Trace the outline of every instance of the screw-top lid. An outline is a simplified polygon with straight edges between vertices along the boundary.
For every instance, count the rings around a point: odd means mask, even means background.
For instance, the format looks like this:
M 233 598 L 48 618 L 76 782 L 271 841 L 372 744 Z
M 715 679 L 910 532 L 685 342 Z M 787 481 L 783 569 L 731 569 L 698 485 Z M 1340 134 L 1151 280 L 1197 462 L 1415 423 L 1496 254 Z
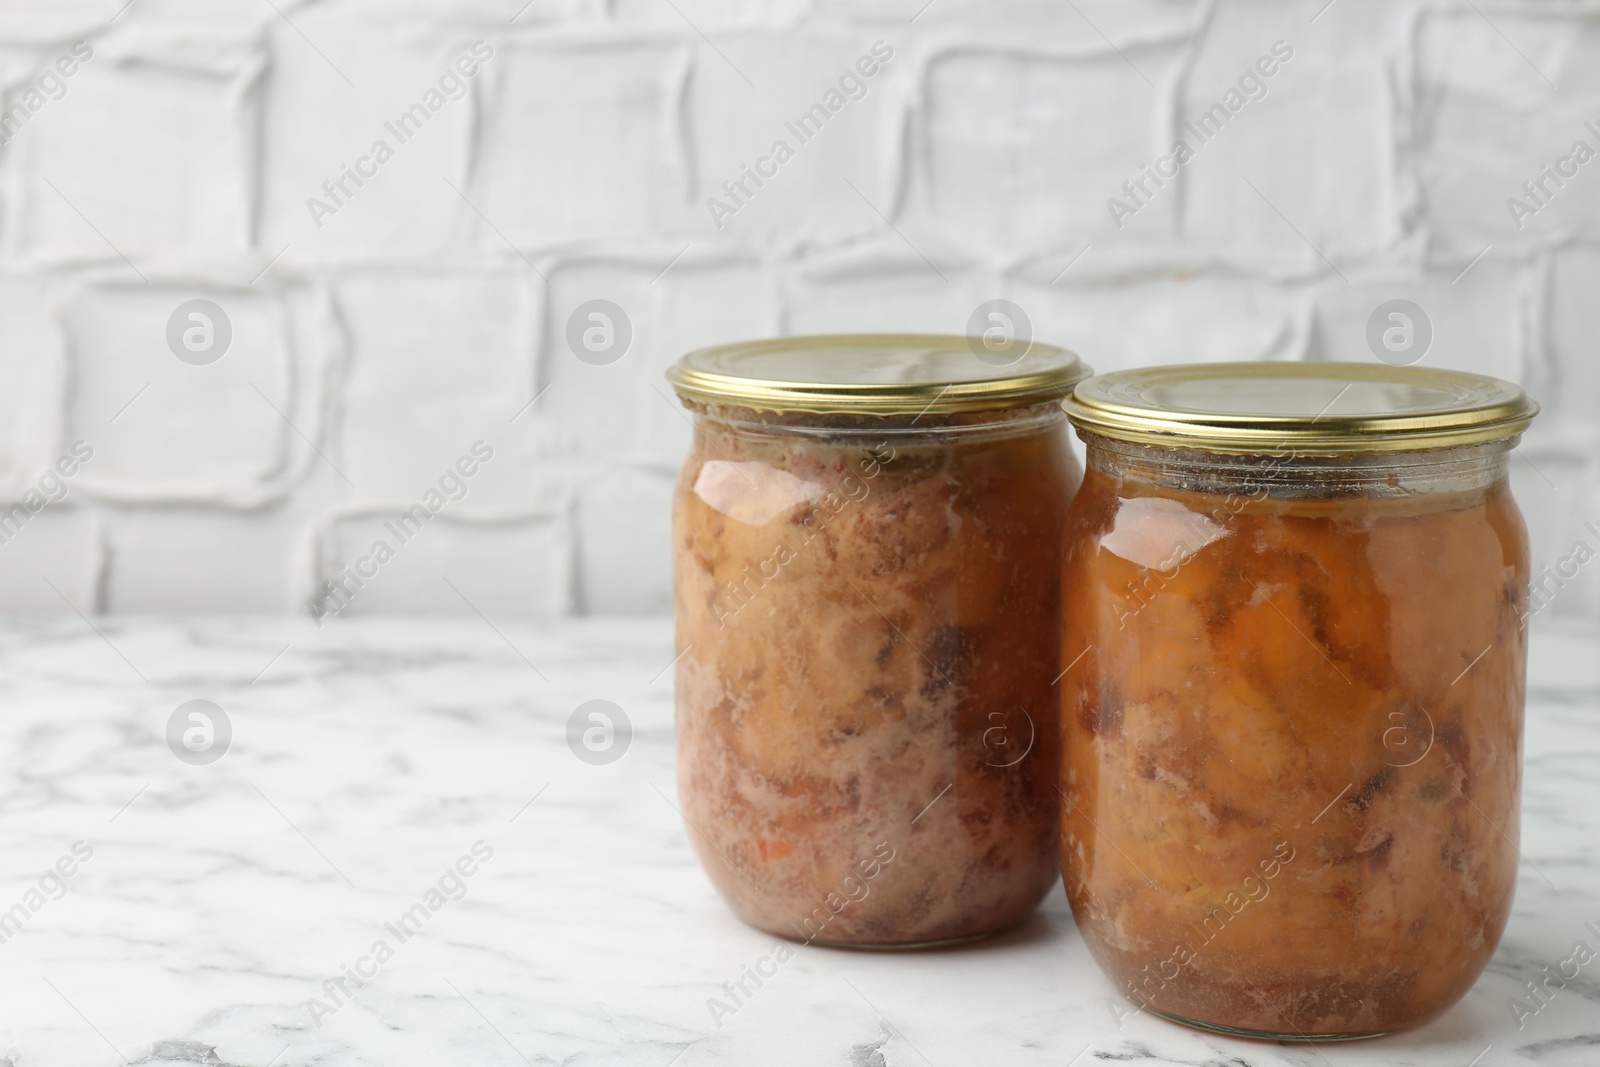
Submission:
M 1079 430 L 1124 441 L 1233 453 L 1297 452 L 1327 454 L 1424 450 L 1517 436 L 1540 410 L 1517 385 L 1495 378 L 1457 371 L 1372 364 L 1327 362 L 1259 362 L 1161 366 L 1103 374 L 1078 383 L 1062 406 Z
M 857 334 L 789 337 L 704 348 L 686 354 L 667 373 L 668 380 L 683 399 L 702 403 L 735 405 L 764 411 L 884 415 L 963 412 L 1009 408 L 1062 399 L 1091 371 L 1072 351 L 1036 342 L 1016 342 L 998 347 L 986 346 L 982 339 L 950 335 L 894 334 Z

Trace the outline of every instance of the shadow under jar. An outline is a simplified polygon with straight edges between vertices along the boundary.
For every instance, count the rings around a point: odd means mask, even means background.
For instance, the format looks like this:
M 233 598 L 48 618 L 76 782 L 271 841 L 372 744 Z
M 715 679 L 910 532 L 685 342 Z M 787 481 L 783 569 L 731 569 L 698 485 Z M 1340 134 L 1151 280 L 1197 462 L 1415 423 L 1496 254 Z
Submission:
M 1475 375 L 1373 365 L 1325 363 L 1169 366 L 1105 375 L 1080 384 L 1065 406 L 1087 447 L 1087 472 L 1065 531 L 1063 662 L 1076 661 L 1062 682 L 1065 885 L 1081 932 L 1100 965 L 1131 1000 L 1175 1021 L 1225 1033 L 1282 1040 L 1354 1039 L 1414 1026 L 1445 1010 L 1473 985 L 1497 944 L 1509 914 L 1516 874 L 1529 561 L 1526 531 L 1507 484 L 1507 456 L 1538 408 L 1513 385 Z
M 906 948 L 974 939 L 1011 927 L 1030 916 L 1058 874 L 1057 701 L 1052 682 L 1059 671 L 1059 545 L 1068 504 L 1079 477 L 1058 400 L 1088 372 L 1070 352 L 1034 343 L 995 353 L 961 337 L 861 335 L 782 339 L 696 351 L 675 365 L 668 377 L 694 415 L 695 442 L 677 483 L 673 512 L 678 787 L 690 839 L 712 883 L 744 922 L 786 938 L 840 946 Z

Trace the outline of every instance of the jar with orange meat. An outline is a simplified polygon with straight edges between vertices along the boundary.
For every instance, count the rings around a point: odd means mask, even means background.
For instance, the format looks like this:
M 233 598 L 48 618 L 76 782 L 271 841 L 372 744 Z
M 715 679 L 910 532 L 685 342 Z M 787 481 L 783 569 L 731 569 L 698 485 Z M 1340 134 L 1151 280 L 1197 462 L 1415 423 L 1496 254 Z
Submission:
M 1507 482 L 1508 454 L 1538 409 L 1512 384 L 1469 374 L 1371 364 L 1279 363 L 1164 367 L 1109 374 L 1080 383 L 1065 406 L 1087 448 L 1087 476 L 1069 514 L 1063 570 L 1062 860 L 1069 899 L 1088 947 L 1131 1006 L 1209 1030 L 1282 1040 L 1360 1038 L 1418 1025 L 1460 999 L 1484 968 L 1507 922 L 1516 876 L 1529 561 L 1526 531 Z
M 745 922 L 786 938 L 835 946 L 910 947 L 972 939 L 1008 928 L 1029 916 L 1057 878 L 1057 659 L 1059 648 L 1059 545 L 1067 506 L 1079 479 L 1059 401 L 1087 371 L 1071 353 L 1037 343 L 995 351 L 962 337 L 862 335 L 782 339 L 696 351 L 668 374 L 696 425 L 694 444 L 676 486 L 673 529 L 677 649 L 676 710 L 679 798 L 689 837 L 713 885 Z

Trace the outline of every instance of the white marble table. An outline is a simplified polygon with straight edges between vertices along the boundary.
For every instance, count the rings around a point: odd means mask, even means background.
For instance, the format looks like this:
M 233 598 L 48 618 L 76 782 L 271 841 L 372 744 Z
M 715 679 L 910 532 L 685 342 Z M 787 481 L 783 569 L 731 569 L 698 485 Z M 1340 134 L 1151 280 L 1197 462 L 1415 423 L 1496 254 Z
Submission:
M 0 794 L 0 1066 L 190 1062 L 248 1065 L 699 1065 L 834 1064 L 849 1067 L 998 1064 L 1401 1065 L 1600 1065 L 1600 960 L 1518 1030 L 1507 1002 L 1600 920 L 1600 633 L 1549 627 L 1536 631 L 1529 719 L 1523 867 L 1513 916 L 1490 970 L 1462 1003 L 1424 1030 L 1378 1041 L 1312 1048 L 1234 1041 L 1189 1031 L 1145 1015 L 1116 1024 L 1113 992 L 1086 954 L 1059 889 L 1028 927 L 991 943 L 932 954 L 870 954 L 804 948 L 733 1015 L 714 1023 L 706 1001 L 774 944 L 731 918 L 697 868 L 674 806 L 668 625 L 660 622 L 589 622 L 536 629 L 470 620 L 446 622 L 335 621 L 322 630 L 284 621 L 37 623 L 0 629 L 0 737 L 8 754 Z M 627 711 L 636 733 L 620 761 L 593 767 L 567 747 L 567 717 L 588 699 L 610 699 Z M 165 741 L 170 713 L 191 698 L 217 702 L 234 728 L 229 751 L 210 766 L 180 762 Z M 338 988 L 349 967 L 372 976 Z M 420 902 L 406 931 L 390 927 Z

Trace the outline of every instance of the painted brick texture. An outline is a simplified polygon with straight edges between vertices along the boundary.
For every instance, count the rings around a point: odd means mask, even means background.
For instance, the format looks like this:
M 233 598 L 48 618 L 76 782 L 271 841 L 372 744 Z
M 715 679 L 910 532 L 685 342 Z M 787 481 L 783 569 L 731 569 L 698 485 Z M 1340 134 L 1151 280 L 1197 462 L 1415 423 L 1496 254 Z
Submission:
M 1364 325 L 1383 300 L 1412 299 L 1430 315 L 1436 339 L 1425 361 L 1519 380 L 1546 405 L 1512 462 L 1540 567 L 1556 564 L 1600 517 L 1600 301 L 1600 4 L 1389 0 L 1082 0 L 1076 5 L 935 0 L 322 0 L 16 0 L 0 16 L 0 498 L 17 499 L 81 441 L 91 450 L 55 501 L 0 547 L 0 610 L 15 613 L 302 612 L 361 567 L 368 573 L 342 612 L 483 613 L 488 619 L 668 611 L 667 500 L 690 430 L 660 374 L 686 348 L 768 334 L 852 330 L 963 331 L 976 304 L 1002 296 L 1026 308 L 1038 337 L 1076 348 L 1101 370 L 1165 361 L 1369 359 Z M 622 307 L 632 339 L 622 359 L 594 366 L 571 351 L 568 324 L 596 299 Z M 178 359 L 169 336 L 175 310 L 197 299 L 223 309 L 232 339 L 222 359 Z M 1546 611 L 1600 619 L 1600 566 L 1565 581 Z M 431 492 L 446 506 L 380 563 L 371 547 Z M 1173 177 L 1150 179 L 1181 137 L 1193 148 Z M 1209 113 L 1204 141 L 1187 131 Z

